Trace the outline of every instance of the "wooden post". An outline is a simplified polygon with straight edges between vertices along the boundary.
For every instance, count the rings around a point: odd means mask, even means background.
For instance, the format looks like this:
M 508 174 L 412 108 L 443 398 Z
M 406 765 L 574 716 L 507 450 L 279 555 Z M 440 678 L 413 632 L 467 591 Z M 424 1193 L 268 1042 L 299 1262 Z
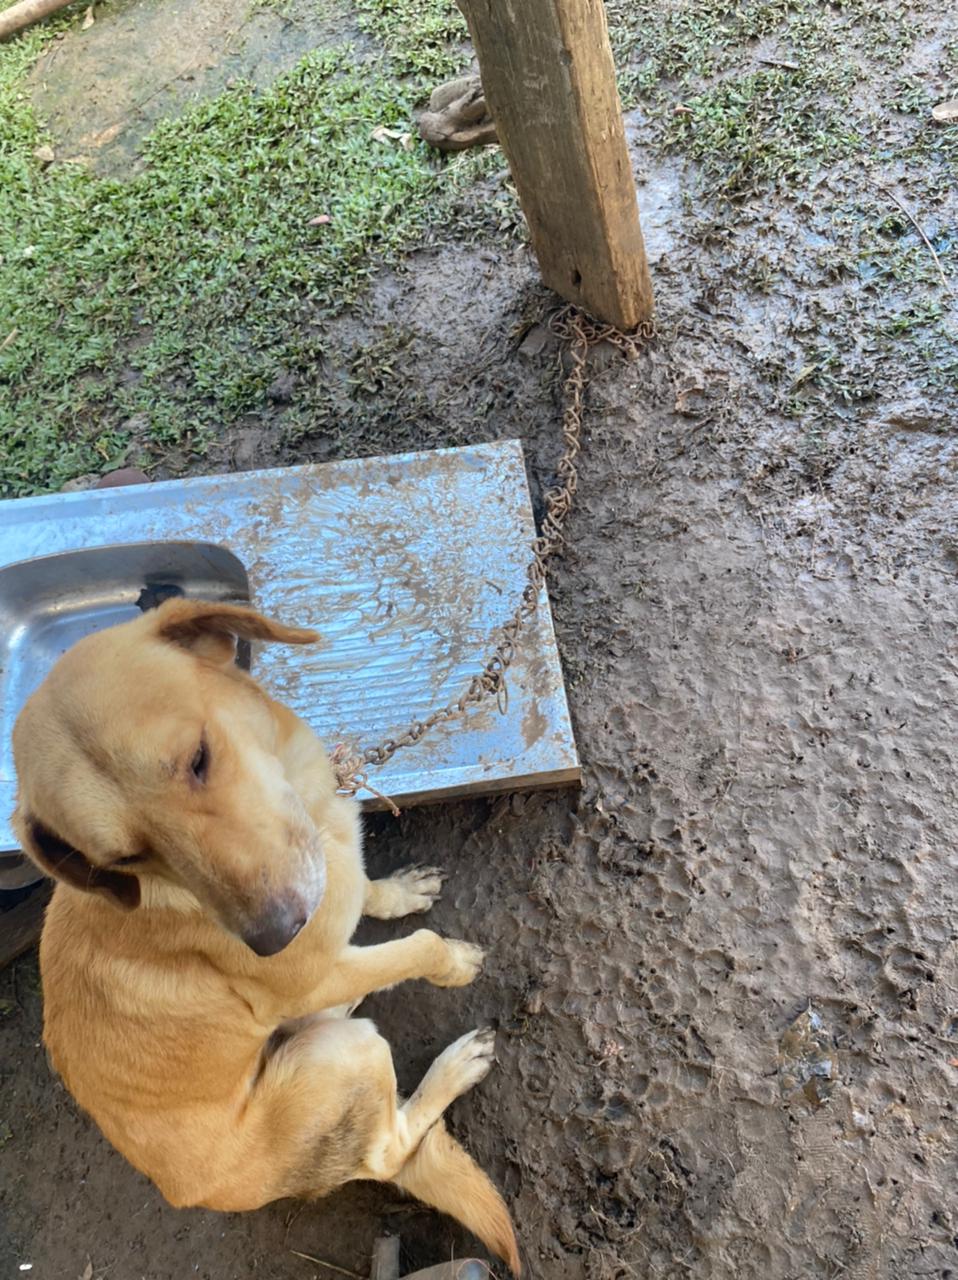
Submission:
M 625 330 L 652 316 L 653 297 L 602 0 L 460 0 L 479 60 L 483 88 L 520 197 L 545 284 L 595 317 Z

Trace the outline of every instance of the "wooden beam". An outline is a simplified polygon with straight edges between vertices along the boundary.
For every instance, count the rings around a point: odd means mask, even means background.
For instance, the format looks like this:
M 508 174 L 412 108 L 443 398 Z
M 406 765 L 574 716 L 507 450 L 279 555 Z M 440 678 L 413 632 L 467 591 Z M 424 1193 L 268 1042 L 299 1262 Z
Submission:
M 653 298 L 605 15 L 603 0 L 460 0 L 478 57 L 485 96 L 513 175 L 545 284 L 595 317 L 626 330 L 652 317 Z

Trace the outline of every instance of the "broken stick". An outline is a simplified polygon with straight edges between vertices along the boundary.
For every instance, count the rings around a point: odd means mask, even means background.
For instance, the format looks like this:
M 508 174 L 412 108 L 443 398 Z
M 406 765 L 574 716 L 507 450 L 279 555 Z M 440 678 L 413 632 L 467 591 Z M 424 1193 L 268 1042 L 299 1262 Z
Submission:
M 21 1 L 0 12 L 0 41 L 5 40 L 62 8 L 73 0 L 19 0 Z

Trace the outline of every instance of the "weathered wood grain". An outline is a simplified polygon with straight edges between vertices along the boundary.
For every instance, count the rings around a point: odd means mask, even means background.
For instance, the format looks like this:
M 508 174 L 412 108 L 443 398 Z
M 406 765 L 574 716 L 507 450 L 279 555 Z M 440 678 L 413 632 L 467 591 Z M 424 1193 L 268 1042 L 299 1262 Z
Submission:
M 512 172 L 545 283 L 563 297 L 600 319 L 627 330 L 652 316 L 653 298 L 604 9 L 601 0 L 460 0 L 477 51 L 486 98 Z

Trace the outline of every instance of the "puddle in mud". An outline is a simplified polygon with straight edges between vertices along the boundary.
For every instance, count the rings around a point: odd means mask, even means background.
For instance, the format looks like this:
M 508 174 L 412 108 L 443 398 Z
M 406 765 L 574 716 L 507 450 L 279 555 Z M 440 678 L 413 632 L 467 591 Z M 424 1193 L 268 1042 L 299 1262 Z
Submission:
M 835 1065 L 833 1044 L 821 1017 L 810 1006 L 793 1021 L 782 1036 L 779 1046 L 779 1085 L 783 1099 L 789 1102 L 803 1099 L 816 1108 L 828 1101 L 832 1092 Z
M 673 250 L 675 245 L 675 228 L 681 225 L 683 178 L 683 167 L 679 162 L 659 159 L 652 165 L 650 149 L 643 145 L 641 135 L 641 113 L 633 112 L 626 117 L 626 136 L 636 173 L 638 199 L 644 243 L 650 264 L 656 265 Z

